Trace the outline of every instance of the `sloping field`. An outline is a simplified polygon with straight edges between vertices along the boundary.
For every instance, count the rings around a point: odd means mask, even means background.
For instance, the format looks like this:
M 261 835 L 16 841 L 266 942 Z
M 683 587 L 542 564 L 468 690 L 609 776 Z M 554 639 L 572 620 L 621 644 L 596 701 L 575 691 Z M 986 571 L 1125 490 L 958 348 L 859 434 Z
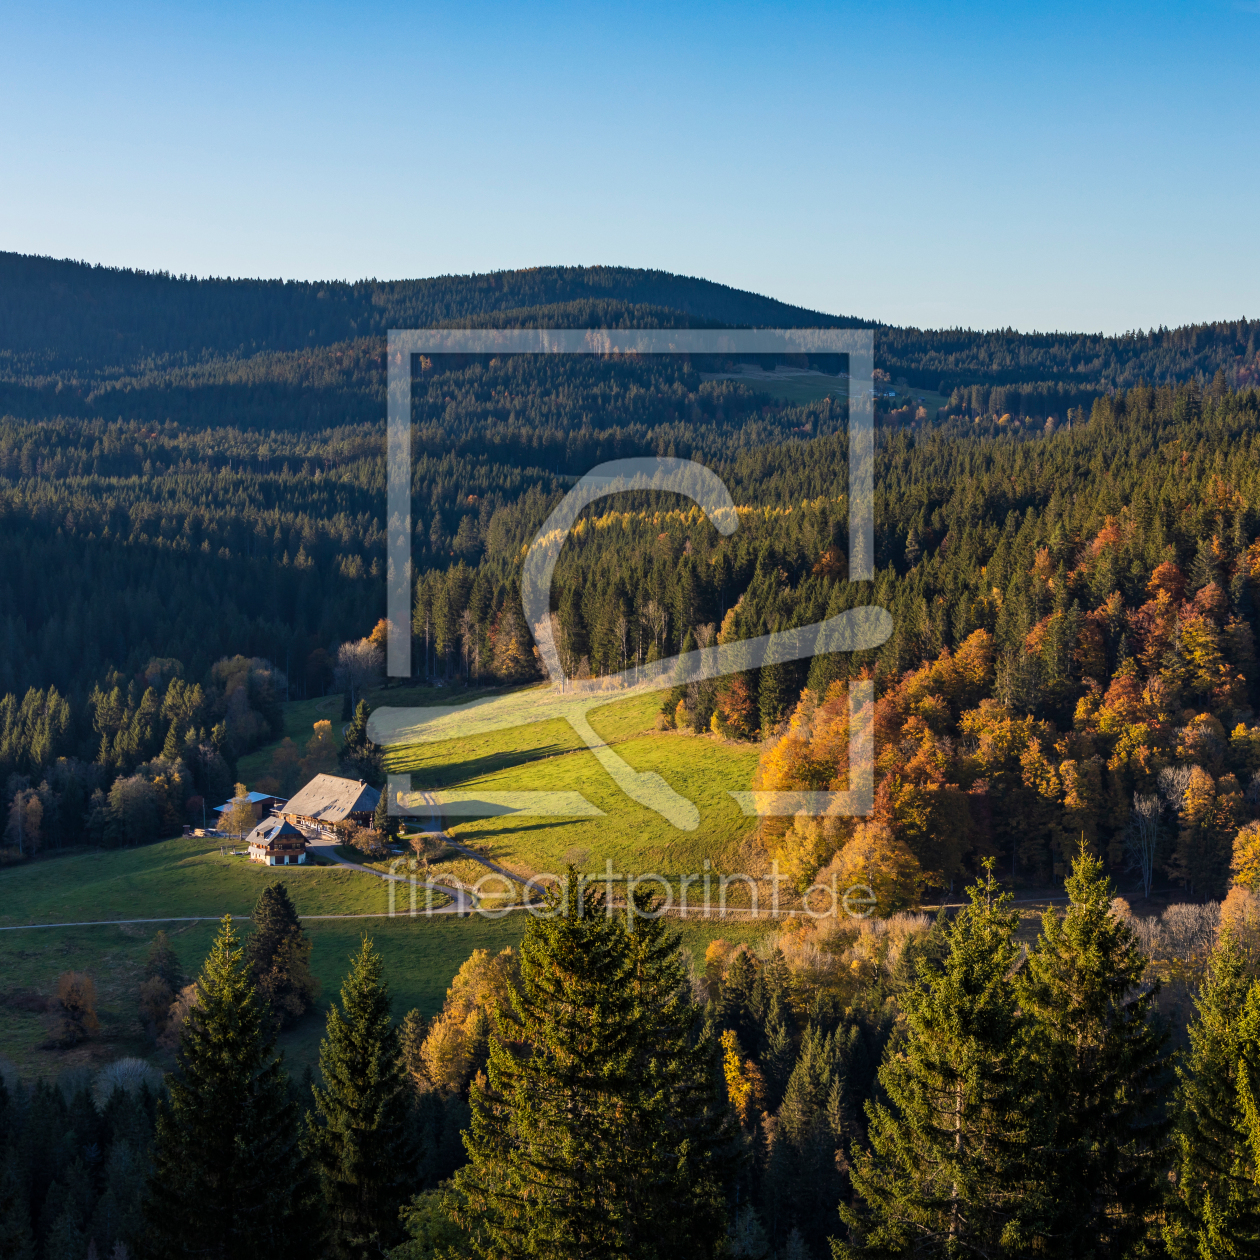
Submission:
M 409 773 L 414 789 L 454 788 L 498 792 L 514 790 L 578 792 L 604 813 L 596 818 L 546 818 L 509 815 L 472 820 L 452 817 L 447 829 L 454 839 L 524 876 L 561 871 L 570 862 L 584 871 L 603 872 L 609 860 L 618 873 L 658 872 L 669 876 L 700 871 L 706 858 L 718 869 L 731 869 L 754 826 L 727 793 L 748 788 L 758 756 L 757 746 L 723 742 L 711 737 L 652 730 L 660 696 L 647 695 L 609 704 L 591 713 L 592 727 L 636 771 L 653 771 L 700 810 L 699 828 L 682 832 L 664 818 L 623 795 L 567 722 L 554 721 L 439 743 L 411 745 L 390 750 L 386 762 L 392 773 Z
M 330 867 L 267 867 L 242 857 L 221 856 L 217 839 L 177 838 L 134 849 L 81 851 L 42 859 L 0 873 L 0 927 L 37 923 L 54 923 L 249 913 L 262 889 L 271 883 L 284 882 L 300 915 L 384 913 L 389 907 L 386 883 L 364 874 Z

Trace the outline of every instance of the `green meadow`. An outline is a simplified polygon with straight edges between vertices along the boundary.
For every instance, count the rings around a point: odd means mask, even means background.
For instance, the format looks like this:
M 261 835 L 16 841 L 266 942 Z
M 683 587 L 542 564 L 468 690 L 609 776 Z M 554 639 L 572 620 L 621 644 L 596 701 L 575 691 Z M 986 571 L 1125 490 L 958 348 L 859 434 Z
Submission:
M 654 771 L 700 810 L 700 827 L 687 833 L 622 794 L 567 722 L 554 721 L 453 741 L 391 748 L 386 763 L 393 774 L 410 774 L 414 789 L 577 791 L 604 813 L 595 818 L 546 818 L 502 816 L 464 821 L 452 819 L 449 835 L 518 874 L 560 873 L 569 862 L 584 871 L 603 872 L 609 860 L 617 872 L 677 875 L 700 871 L 706 858 L 718 869 L 731 869 L 756 824 L 744 816 L 728 792 L 748 788 L 757 763 L 758 747 L 680 732 L 652 729 L 661 698 L 650 694 L 608 704 L 590 713 L 591 726 L 636 771 Z
M 143 1034 L 138 1014 L 139 989 L 145 956 L 155 931 L 165 929 L 189 979 L 201 966 L 219 924 L 204 923 L 118 924 L 90 927 L 62 927 L 0 932 L 0 1060 L 9 1060 L 24 1078 L 55 1077 L 68 1069 L 97 1065 L 128 1054 L 146 1057 L 168 1069 L 174 1061 L 168 1053 L 155 1051 Z M 413 1007 L 430 1017 L 439 1010 L 452 977 L 475 948 L 497 951 L 518 945 L 526 927 L 526 915 L 516 911 L 499 919 L 453 917 L 308 920 L 303 925 L 312 942 L 311 966 L 323 989 L 315 1009 L 282 1035 L 279 1044 L 293 1073 L 316 1065 L 329 1005 L 336 998 L 351 956 L 367 934 L 384 959 L 396 1020 Z M 88 972 L 96 987 L 100 1032 L 71 1051 L 49 1046 L 50 1015 L 33 1008 L 54 992 L 58 975 L 69 970 Z M 717 937 L 756 944 L 779 929 L 770 922 L 715 921 L 678 924 L 685 946 L 700 967 L 709 941 Z M 249 932 L 248 922 L 238 923 L 243 936 Z
M 0 872 L 0 927 L 37 923 L 64 923 L 118 919 L 249 913 L 263 887 L 274 882 L 284 882 L 300 914 L 375 914 L 388 910 L 388 890 L 385 882 L 365 874 L 326 866 L 269 867 L 249 862 L 245 856 L 222 856 L 217 839 L 177 838 L 138 848 L 119 850 L 84 850 L 38 859 Z
M 302 916 L 384 916 L 388 909 L 388 886 L 371 875 L 332 867 L 270 868 L 221 854 L 217 843 L 203 839 L 178 838 L 131 850 L 67 852 L 0 870 L 0 929 L 0 948 L 0 1058 L 11 1061 L 23 1076 L 48 1075 L 130 1054 L 151 1057 L 169 1068 L 171 1059 L 155 1052 L 145 1039 L 138 1017 L 138 996 L 145 955 L 155 932 L 165 929 L 189 978 L 200 968 L 223 914 L 238 916 L 241 933 L 249 932 L 247 917 L 264 886 L 283 882 Z M 499 949 L 519 943 L 527 921 L 519 911 L 494 919 L 480 915 L 409 917 L 405 892 L 398 898 L 398 917 L 307 918 L 303 924 L 312 941 L 312 967 L 323 988 L 318 1008 L 282 1036 L 280 1044 L 295 1072 L 315 1063 L 329 1003 L 337 995 L 350 956 L 366 933 L 385 958 L 396 1018 L 414 1006 L 427 1016 L 439 1010 L 451 978 L 475 948 Z M 68 970 L 87 971 L 96 986 L 100 1032 L 69 1052 L 49 1046 L 50 1021 L 39 1005 L 54 992 L 57 976 Z M 775 924 L 715 921 L 679 924 L 685 945 L 700 958 L 714 936 L 754 942 L 777 930 Z M 166 919 L 162 922 L 127 923 L 131 919 Z M 195 916 L 211 916 L 196 922 L 178 921 Z

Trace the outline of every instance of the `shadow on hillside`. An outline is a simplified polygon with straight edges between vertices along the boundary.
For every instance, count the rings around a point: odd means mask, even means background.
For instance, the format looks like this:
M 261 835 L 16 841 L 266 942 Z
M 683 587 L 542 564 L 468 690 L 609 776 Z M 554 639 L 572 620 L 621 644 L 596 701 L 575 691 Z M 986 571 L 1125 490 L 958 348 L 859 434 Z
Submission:
M 539 830 L 552 830 L 584 822 L 590 822 L 590 818 L 571 818 L 567 819 L 554 819 L 528 824 L 487 828 L 479 828 L 475 835 L 467 838 L 468 842 L 477 843 L 488 837 L 503 835 L 519 835 L 524 832 Z M 455 839 L 457 843 L 465 843 L 464 839 L 456 835 Z M 479 820 L 459 818 L 460 823 Z M 502 820 L 504 815 L 493 816 Z M 505 816 L 510 819 L 511 815 Z
M 551 757 L 583 750 L 556 743 L 552 743 L 521 750 L 507 749 L 453 763 L 426 765 L 407 764 L 410 749 L 400 749 L 396 755 L 386 757 L 387 770 L 391 773 L 413 775 L 413 790 L 427 790 L 459 786 L 496 772 L 514 768 Z

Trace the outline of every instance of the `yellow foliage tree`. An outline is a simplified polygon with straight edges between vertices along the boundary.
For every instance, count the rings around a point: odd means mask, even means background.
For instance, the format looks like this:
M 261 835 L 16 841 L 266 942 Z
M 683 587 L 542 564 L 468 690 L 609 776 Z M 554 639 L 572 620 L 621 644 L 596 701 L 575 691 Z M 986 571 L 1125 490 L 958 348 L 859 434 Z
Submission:
M 798 812 L 777 849 L 780 871 L 800 891 L 804 891 L 813 881 L 815 873 L 835 850 L 837 843 L 827 835 L 823 819 Z
M 255 808 L 248 799 L 248 789 L 244 783 L 236 783 L 234 795 L 228 809 L 224 810 L 218 828 L 221 832 L 240 838 L 252 831 L 257 821 L 257 816 Z
M 763 1075 L 758 1067 L 752 1060 L 743 1058 L 737 1035 L 732 1029 L 721 1033 L 720 1042 L 723 1053 L 723 1071 L 729 1101 L 744 1130 L 753 1130 L 765 1105 L 766 1092 Z
M 834 886 L 840 898 L 850 889 L 865 885 L 874 897 L 872 911 L 877 917 L 886 918 L 917 903 L 923 883 L 923 872 L 907 845 L 895 838 L 890 828 L 880 822 L 861 822 L 856 827 L 853 837 L 818 875 L 818 883 Z
M 463 1026 L 454 1020 L 439 1018 L 433 1025 L 422 1043 L 420 1053 L 424 1068 L 424 1073 L 431 1088 L 447 1094 L 457 1092 L 466 1081 L 469 1058 L 469 1049 Z
M 1231 870 L 1236 885 L 1253 893 L 1260 891 L 1260 822 L 1253 821 L 1241 828 L 1234 837 Z
M 305 782 L 321 773 L 330 773 L 336 770 L 338 762 L 338 750 L 330 719 L 314 722 L 312 735 L 306 746 L 305 753 L 300 763 L 300 776 Z
M 443 1009 L 434 1020 L 418 1051 L 429 1087 L 448 1094 L 462 1090 L 478 1060 L 484 1053 L 494 1010 L 507 1010 L 510 1003 L 510 992 L 518 977 L 518 959 L 512 948 L 507 946 L 497 957 L 485 949 L 476 949 L 460 968 L 448 989 Z

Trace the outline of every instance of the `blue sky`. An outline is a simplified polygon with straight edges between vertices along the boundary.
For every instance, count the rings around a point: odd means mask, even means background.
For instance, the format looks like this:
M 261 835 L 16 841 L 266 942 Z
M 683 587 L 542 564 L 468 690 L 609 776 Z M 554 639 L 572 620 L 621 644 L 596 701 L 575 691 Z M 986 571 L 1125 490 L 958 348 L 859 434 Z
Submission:
M 695 274 L 827 311 L 913 324 L 1114 331 L 1260 313 L 1260 0 L 1162 5 L 498 5 L 71 4 L 8 0 L 0 15 L 0 248 L 177 272 L 307 278 L 409 277 L 555 263 L 615 263 Z

